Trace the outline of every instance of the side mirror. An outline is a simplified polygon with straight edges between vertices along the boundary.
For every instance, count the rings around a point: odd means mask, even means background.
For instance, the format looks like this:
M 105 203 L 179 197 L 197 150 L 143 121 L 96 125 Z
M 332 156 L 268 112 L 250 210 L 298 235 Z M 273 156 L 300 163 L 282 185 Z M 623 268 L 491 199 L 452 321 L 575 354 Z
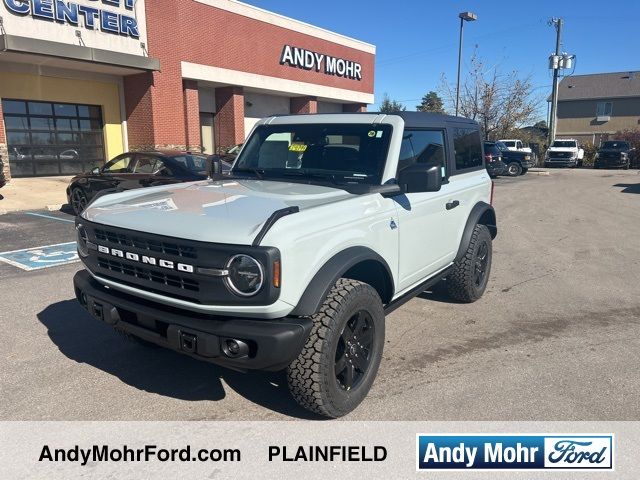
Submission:
M 222 166 L 222 161 L 220 157 L 216 155 L 212 155 L 209 157 L 211 162 L 210 171 L 210 175 L 212 178 L 216 176 L 222 175 L 223 171 Z
M 96 167 L 91 170 L 91 174 L 97 175 L 101 173 L 101 171 L 100 167 Z
M 417 163 L 403 169 L 399 173 L 398 182 L 403 193 L 430 192 L 435 192 L 441 190 L 442 180 L 441 167 L 436 165 L 424 164 Z

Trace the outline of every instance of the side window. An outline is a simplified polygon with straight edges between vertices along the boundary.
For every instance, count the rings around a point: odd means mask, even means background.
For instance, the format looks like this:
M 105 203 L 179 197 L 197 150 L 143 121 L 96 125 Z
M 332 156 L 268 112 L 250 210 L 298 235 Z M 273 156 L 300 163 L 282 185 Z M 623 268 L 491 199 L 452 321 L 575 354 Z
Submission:
M 162 165 L 162 162 L 156 157 L 139 155 L 134 169 L 134 173 L 143 174 L 155 174 Z
M 440 166 L 443 178 L 447 176 L 446 167 L 446 161 L 444 135 L 443 131 L 435 130 L 421 130 L 405 129 L 402 141 L 398 166 L 398 171 L 416 163 L 422 163 Z
M 122 155 L 115 158 L 106 164 L 102 170 L 106 173 L 131 173 L 130 168 L 132 164 L 132 160 L 133 156 L 129 155 Z
M 454 142 L 456 169 L 458 171 L 477 168 L 483 165 L 481 142 L 479 130 L 471 128 L 454 128 Z

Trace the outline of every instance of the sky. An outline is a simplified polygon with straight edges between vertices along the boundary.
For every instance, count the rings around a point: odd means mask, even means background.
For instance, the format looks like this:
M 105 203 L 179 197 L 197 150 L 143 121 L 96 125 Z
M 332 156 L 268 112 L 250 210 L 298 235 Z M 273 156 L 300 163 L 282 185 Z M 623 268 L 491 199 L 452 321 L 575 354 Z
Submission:
M 555 29 L 546 22 L 552 17 L 564 18 L 562 50 L 577 57 L 574 74 L 640 70 L 640 0 L 525 1 L 517 0 L 402 0 L 390 1 L 338 0 L 309 1 L 299 0 L 243 0 L 247 3 L 373 44 L 377 47 L 375 74 L 375 105 L 368 108 L 374 111 L 385 93 L 404 104 L 408 110 L 414 110 L 426 92 L 439 89 L 443 73 L 452 84 L 456 79 L 460 11 L 471 11 L 477 14 L 479 20 L 465 23 L 462 74 L 463 78 L 475 48 L 486 65 L 497 65 L 503 73 L 515 70 L 521 78 L 531 75 L 536 94 L 543 98 L 551 91 L 552 80 L 548 66 L 548 58 L 555 48 Z M 546 117 L 546 102 L 542 101 L 539 112 L 541 120 Z

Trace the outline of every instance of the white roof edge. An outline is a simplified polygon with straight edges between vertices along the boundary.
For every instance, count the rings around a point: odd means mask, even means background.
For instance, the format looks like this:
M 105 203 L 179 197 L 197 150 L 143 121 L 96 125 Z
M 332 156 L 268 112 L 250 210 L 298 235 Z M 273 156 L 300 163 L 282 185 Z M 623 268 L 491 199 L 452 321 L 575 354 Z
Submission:
M 281 78 L 203 65 L 181 61 L 182 77 L 194 80 L 217 83 L 227 85 L 233 85 L 288 94 L 290 96 L 310 96 L 326 98 L 343 103 L 351 103 L 374 104 L 374 94 L 358 91 Z
M 376 46 L 320 27 L 251 5 L 235 0 L 194 0 L 200 3 L 214 7 L 284 28 L 295 31 L 355 49 L 376 55 Z

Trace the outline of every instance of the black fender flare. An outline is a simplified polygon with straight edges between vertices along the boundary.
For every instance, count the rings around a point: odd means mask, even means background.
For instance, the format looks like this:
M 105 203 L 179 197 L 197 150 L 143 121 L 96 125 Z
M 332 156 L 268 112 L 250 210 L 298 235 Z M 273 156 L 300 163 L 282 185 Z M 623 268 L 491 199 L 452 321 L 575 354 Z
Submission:
M 390 267 L 384 259 L 372 249 L 362 246 L 354 246 L 346 249 L 336 254 L 321 267 L 307 286 L 296 306 L 290 315 L 295 316 L 308 316 L 312 315 L 318 311 L 334 284 L 351 268 L 362 262 L 369 261 L 373 261 L 381 265 L 385 269 L 389 286 L 389 298 L 383 298 L 383 303 L 390 301 L 394 291 L 393 277 Z
M 455 260 L 456 261 L 460 260 L 465 254 L 470 241 L 474 229 L 477 224 L 482 224 L 487 226 L 493 239 L 497 236 L 497 228 L 495 211 L 491 205 L 484 202 L 478 202 L 472 209 L 466 223 Z

